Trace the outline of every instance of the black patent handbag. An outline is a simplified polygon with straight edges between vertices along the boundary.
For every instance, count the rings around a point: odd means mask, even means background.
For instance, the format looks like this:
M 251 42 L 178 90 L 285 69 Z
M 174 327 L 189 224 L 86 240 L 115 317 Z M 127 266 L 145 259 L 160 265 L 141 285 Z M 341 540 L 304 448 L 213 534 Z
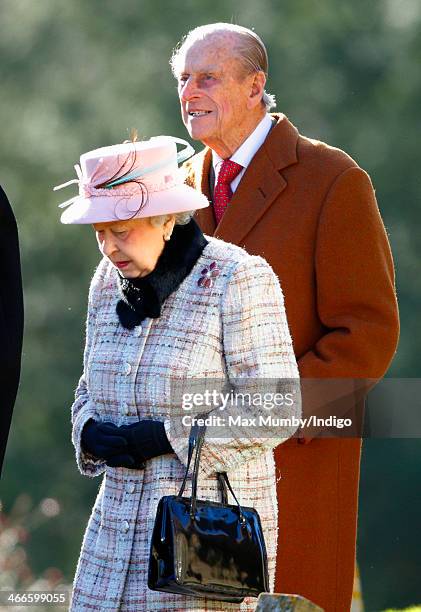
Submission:
M 205 428 L 194 425 L 190 431 L 187 467 L 178 495 L 164 496 L 159 500 L 151 542 L 148 575 L 148 587 L 154 590 L 239 603 L 246 597 L 257 597 L 260 593 L 269 591 L 269 582 L 266 549 L 259 514 L 254 508 L 240 506 L 225 472 L 217 474 L 222 499 L 221 503 L 197 499 L 197 483 L 201 450 L 204 440 Z M 193 467 L 191 497 L 183 497 L 189 470 L 194 450 L 195 456 Z M 235 506 L 228 504 L 227 487 L 236 502 Z

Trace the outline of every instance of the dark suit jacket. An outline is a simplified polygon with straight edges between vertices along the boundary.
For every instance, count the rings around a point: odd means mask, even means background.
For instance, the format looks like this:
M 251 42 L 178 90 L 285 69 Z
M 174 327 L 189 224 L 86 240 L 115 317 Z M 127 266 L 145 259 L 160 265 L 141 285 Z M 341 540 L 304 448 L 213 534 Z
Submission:
M 12 416 L 13 409 L 19 382 L 23 331 L 23 306 L 22 285 L 17 227 L 13 213 L 5 193 L 0 187 L 0 268 L 1 272 L 0 291 L 0 412 L 0 477 L 2 469 Z
M 274 115 L 277 122 L 247 169 L 222 219 L 216 228 L 212 207 L 197 211 L 197 220 L 205 233 L 242 246 L 250 253 L 265 257 L 279 277 L 285 297 L 286 311 L 302 379 L 349 379 L 351 388 L 356 385 L 356 380 L 377 379 L 383 376 L 395 352 L 399 330 L 392 257 L 370 179 L 366 173 L 343 151 L 301 136 L 284 115 Z M 358 489 L 361 440 L 357 438 L 320 438 L 318 428 L 305 430 L 308 443 L 299 445 L 297 439 L 290 440 L 276 449 L 275 456 L 278 470 L 279 538 L 275 591 L 305 595 L 328 612 L 344 612 L 350 608 L 354 572 Z M 185 163 L 187 182 L 211 198 L 209 183 L 211 151 L 206 149 Z M 359 389 L 340 402 L 344 413 L 359 417 Z M 303 393 L 303 415 L 315 412 Z M 325 392 L 335 399 L 336 389 L 329 384 Z

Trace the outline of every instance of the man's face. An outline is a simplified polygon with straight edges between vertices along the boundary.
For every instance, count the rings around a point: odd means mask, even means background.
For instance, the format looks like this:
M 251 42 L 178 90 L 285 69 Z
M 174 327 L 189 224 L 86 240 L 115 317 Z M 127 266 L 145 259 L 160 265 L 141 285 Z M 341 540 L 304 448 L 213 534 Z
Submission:
M 242 77 L 240 64 L 232 49 L 232 41 L 228 39 L 209 37 L 192 45 L 180 59 L 177 74 L 179 96 L 183 121 L 191 137 L 202 142 L 215 150 L 221 155 L 225 145 L 229 149 L 235 150 L 242 142 L 249 111 L 248 102 L 251 89 L 251 77 Z

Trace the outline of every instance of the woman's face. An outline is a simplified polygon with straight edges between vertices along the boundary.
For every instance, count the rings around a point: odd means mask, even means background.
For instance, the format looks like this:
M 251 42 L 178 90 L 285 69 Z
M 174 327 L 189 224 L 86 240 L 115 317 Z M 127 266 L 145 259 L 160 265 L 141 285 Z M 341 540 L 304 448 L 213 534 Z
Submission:
M 123 221 L 97 223 L 93 225 L 100 251 L 124 277 L 133 279 L 144 276 L 152 272 L 163 249 L 165 243 L 164 236 L 171 233 L 174 223 L 174 216 L 171 216 L 162 226 L 153 226 L 149 218 L 134 219 Z

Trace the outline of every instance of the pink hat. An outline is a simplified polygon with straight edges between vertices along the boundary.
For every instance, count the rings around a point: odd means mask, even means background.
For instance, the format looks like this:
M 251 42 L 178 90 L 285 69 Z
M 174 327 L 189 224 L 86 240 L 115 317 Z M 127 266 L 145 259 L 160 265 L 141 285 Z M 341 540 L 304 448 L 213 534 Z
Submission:
M 61 216 L 61 222 L 65 224 L 90 224 L 100 222 L 116 221 L 196 210 L 210 205 L 207 198 L 199 192 L 185 184 L 182 170 L 178 168 L 178 163 L 194 154 L 194 150 L 186 141 L 168 136 L 158 136 L 146 141 L 132 142 L 105 147 L 83 154 L 80 158 L 80 165 L 74 165 L 78 178 L 53 188 L 57 190 L 76 182 L 79 186 L 79 194 L 58 206 L 67 208 Z M 184 149 L 177 154 L 176 142 L 186 145 Z

